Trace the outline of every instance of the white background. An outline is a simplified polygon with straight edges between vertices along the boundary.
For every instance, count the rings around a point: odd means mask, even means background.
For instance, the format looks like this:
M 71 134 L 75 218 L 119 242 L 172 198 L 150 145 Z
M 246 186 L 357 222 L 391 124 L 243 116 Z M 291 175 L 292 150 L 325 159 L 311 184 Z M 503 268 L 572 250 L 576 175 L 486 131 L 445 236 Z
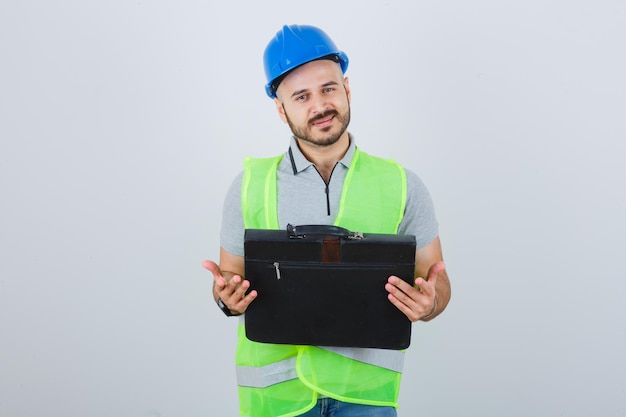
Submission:
M 0 12 L 0 417 L 181 417 L 237 415 L 234 357 L 236 319 L 227 320 L 211 300 L 211 276 L 201 268 L 201 260 L 218 258 L 222 198 L 245 156 L 273 156 L 284 151 L 290 135 L 263 90 L 262 52 L 267 42 L 284 23 L 315 24 L 325 29 L 351 58 L 349 73 L 353 95 L 351 131 L 365 152 L 396 159 L 422 176 L 434 199 L 454 298 L 446 312 L 434 322 L 416 324 L 401 393 L 399 416 L 626 416 L 626 327 L 624 250 L 626 246 L 626 126 L 626 7 L 623 1 L 338 1 L 334 0 L 238 2 L 184 1 L 64 1 L 3 1 Z

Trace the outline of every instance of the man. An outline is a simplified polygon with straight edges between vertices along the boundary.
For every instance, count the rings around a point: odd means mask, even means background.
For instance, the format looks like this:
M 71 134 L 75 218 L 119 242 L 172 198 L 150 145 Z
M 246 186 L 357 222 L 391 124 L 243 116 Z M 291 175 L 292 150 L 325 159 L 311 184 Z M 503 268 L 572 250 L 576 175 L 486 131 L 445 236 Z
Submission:
M 416 175 L 393 162 L 368 155 L 356 147 L 354 138 L 349 132 L 351 94 L 348 78 L 344 76 L 349 63 L 346 54 L 339 50 L 328 35 L 316 27 L 292 25 L 283 27 L 265 49 L 264 61 L 267 78 L 266 93 L 273 99 L 280 118 L 294 132 L 289 149 L 285 154 L 273 159 L 247 159 L 242 173 L 234 180 L 224 204 L 219 265 L 205 260 L 204 265 L 214 276 L 213 296 L 226 315 L 241 315 L 236 361 L 241 413 L 245 416 L 395 416 L 404 352 L 380 349 L 309 347 L 257 343 L 246 339 L 243 327 L 243 314 L 258 295 L 245 280 L 243 238 L 245 228 L 283 228 L 288 224 L 333 224 L 368 233 L 394 233 L 416 235 L 415 287 L 394 276 L 389 277 L 386 286 L 389 301 L 413 322 L 431 320 L 444 310 L 450 298 L 450 285 L 445 270 L 433 206 L 427 190 Z M 274 189 L 276 197 L 267 201 L 266 189 Z M 361 198 L 365 192 L 368 197 L 365 205 Z M 395 360 L 396 366 L 382 365 Z

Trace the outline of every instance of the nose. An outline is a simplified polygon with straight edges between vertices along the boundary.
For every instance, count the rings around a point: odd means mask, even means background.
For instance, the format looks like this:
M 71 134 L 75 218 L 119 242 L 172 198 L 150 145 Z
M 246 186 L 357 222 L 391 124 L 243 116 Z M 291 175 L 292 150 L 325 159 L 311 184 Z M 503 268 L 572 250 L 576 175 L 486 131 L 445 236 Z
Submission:
M 313 114 L 318 114 L 324 113 L 324 112 L 327 108 L 328 103 L 325 96 L 321 94 L 316 94 L 312 97 L 311 102 L 311 110 Z

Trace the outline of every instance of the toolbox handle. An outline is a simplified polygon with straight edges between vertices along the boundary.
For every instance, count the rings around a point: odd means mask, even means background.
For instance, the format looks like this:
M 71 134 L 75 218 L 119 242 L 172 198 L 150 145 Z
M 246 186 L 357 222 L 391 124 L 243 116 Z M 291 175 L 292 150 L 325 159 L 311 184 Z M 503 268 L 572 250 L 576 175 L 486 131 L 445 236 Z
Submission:
M 347 229 L 338 226 L 328 225 L 302 225 L 296 226 L 289 224 L 287 226 L 287 230 L 289 238 L 304 238 L 308 235 L 314 235 L 335 236 L 348 239 L 362 239 L 364 235 L 360 232 L 352 232 Z

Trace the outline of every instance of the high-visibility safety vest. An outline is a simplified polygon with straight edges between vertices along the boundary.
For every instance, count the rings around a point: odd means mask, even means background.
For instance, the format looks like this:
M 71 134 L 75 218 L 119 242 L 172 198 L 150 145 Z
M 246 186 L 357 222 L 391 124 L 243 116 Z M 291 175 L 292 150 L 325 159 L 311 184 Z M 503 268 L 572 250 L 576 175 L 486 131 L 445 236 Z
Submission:
M 404 358 L 404 351 L 381 349 L 283 345 L 253 342 L 245 337 L 245 315 L 240 318 L 236 356 L 237 378 L 241 415 L 248 417 L 291 417 L 304 413 L 316 404 L 318 393 L 341 401 L 369 405 L 396 407 Z M 370 233 L 397 233 L 406 206 L 406 175 L 404 169 L 393 161 L 370 156 L 357 148 L 344 181 L 339 211 L 334 224 L 355 231 Z M 277 168 L 282 156 L 271 158 L 245 158 L 241 199 L 245 228 L 279 229 L 277 209 Z

